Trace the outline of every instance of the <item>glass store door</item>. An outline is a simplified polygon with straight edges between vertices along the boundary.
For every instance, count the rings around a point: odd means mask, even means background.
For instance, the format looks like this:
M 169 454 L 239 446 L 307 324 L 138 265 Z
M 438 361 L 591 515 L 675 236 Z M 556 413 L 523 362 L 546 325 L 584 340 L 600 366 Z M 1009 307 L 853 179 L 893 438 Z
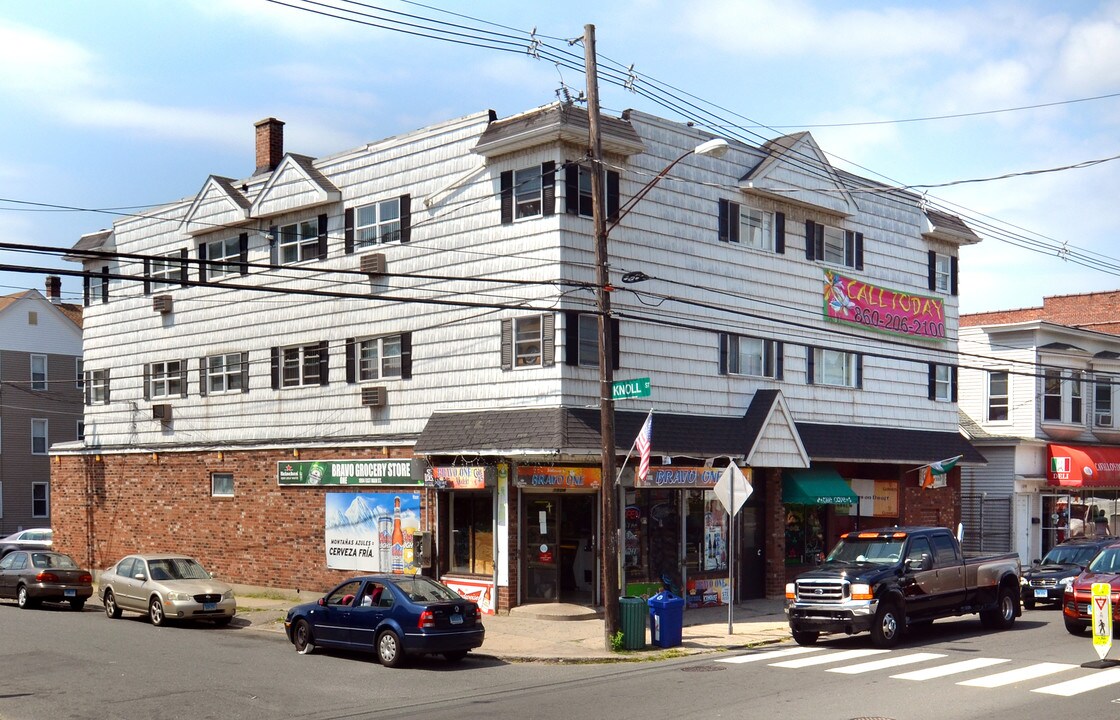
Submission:
M 526 577 L 525 592 L 525 602 L 557 602 L 560 593 L 559 580 L 560 556 L 558 520 L 560 496 L 554 495 L 526 495 L 525 538 Z

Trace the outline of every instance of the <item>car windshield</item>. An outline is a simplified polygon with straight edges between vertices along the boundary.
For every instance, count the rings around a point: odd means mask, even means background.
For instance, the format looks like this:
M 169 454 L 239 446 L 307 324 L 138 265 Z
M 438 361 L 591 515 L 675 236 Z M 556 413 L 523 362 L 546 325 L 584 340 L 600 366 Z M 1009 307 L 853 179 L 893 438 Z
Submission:
M 1094 546 L 1074 546 L 1066 547 L 1058 546 L 1049 551 L 1042 561 L 1042 565 L 1073 565 L 1086 566 L 1096 553 L 1098 548 Z
M 1094 572 L 1103 573 L 1120 574 L 1120 547 L 1113 547 L 1104 550 L 1089 564 L 1088 569 Z
M 826 558 L 827 562 L 868 562 L 888 564 L 898 561 L 904 541 L 898 538 L 874 537 L 876 538 L 854 538 L 842 539 Z
M 37 552 L 31 554 L 32 563 L 33 567 L 37 568 L 78 569 L 78 567 L 70 557 L 66 555 L 57 553 L 51 553 Z
M 415 576 L 407 578 L 394 579 L 393 582 L 408 598 L 414 602 L 422 604 L 434 602 L 458 601 L 463 599 L 460 595 L 446 586 L 422 576 Z
M 155 581 L 189 579 L 209 579 L 211 575 L 196 561 L 189 558 L 168 558 L 148 561 L 151 579 Z

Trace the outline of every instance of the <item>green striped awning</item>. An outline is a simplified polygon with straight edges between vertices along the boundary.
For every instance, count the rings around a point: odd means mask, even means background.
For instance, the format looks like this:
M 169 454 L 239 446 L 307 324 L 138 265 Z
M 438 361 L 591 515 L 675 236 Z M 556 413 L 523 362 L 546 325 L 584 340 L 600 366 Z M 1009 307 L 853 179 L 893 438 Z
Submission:
M 808 469 L 786 470 L 783 474 L 783 483 L 782 500 L 784 504 L 813 505 L 849 505 L 858 503 L 858 497 L 851 489 L 848 483 L 834 470 L 829 467 L 819 469 Z

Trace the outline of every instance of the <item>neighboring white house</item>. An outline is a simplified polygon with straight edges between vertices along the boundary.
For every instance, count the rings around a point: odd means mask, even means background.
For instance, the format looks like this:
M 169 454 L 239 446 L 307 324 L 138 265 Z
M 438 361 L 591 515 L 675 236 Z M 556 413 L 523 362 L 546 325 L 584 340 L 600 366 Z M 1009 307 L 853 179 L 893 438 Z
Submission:
M 986 466 L 966 467 L 962 473 L 962 503 L 971 544 L 986 550 L 1016 550 L 1025 562 L 1041 557 L 1051 546 L 1070 536 L 1116 530 L 1120 516 L 1120 419 L 1115 415 L 1120 403 L 1117 381 L 1120 377 L 1120 292 L 1109 292 L 1047 297 L 1041 307 L 965 315 L 960 319 L 960 406 L 964 432 L 989 461 Z
M 257 123 L 257 173 L 241 180 L 210 176 L 194 194 L 80 239 L 71 254 L 86 269 L 86 441 L 59 451 L 59 476 L 97 487 L 97 503 L 67 509 L 94 536 L 65 535 L 95 565 L 111 562 L 125 532 L 133 544 L 154 544 L 170 519 L 184 530 L 184 546 L 244 582 L 285 586 L 328 582 L 349 565 L 332 556 L 319 484 L 378 486 L 417 495 L 416 528 L 433 532 L 434 573 L 493 597 L 499 606 L 567 598 L 599 603 L 593 554 L 599 535 L 598 335 L 586 111 L 556 103 L 502 120 L 483 112 L 321 158 L 285 153 L 279 120 Z M 808 132 L 753 147 L 735 142 L 720 159 L 689 154 L 712 134 L 650 115 L 630 112 L 603 122 L 607 212 L 613 217 L 669 164 L 681 160 L 609 233 L 616 379 L 649 378 L 649 396 L 618 403 L 617 442 L 620 464 L 651 407 L 656 488 L 626 472 L 626 579 L 641 585 L 668 571 L 726 600 L 726 527 L 717 517 L 709 470 L 731 461 L 752 469 L 755 492 L 743 514 L 744 594 L 780 594 L 787 568 L 812 555 L 808 533 L 826 540 L 859 523 L 956 522 L 955 487 L 920 490 L 918 467 L 959 454 L 972 464 L 984 460 L 959 434 L 956 399 L 957 261 L 959 246 L 980 240 L 955 217 L 923 209 L 916 194 L 886 188 L 833 167 Z M 411 473 L 369 462 L 412 459 Z M 352 475 L 355 460 L 380 477 L 377 482 Z

